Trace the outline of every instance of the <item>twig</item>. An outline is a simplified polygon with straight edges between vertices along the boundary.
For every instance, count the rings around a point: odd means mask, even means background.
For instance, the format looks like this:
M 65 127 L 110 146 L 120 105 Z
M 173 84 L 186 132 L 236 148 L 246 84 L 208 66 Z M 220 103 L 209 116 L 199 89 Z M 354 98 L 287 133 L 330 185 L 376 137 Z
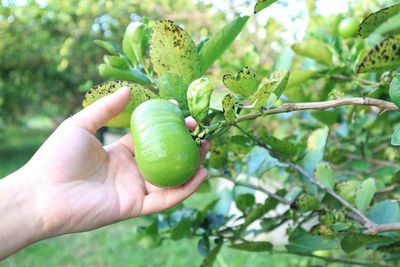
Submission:
M 318 110 L 324 110 L 330 108 L 348 105 L 362 105 L 373 106 L 381 108 L 385 110 L 396 111 L 400 111 L 400 109 L 394 104 L 390 102 L 382 100 L 370 98 L 355 97 L 353 98 L 343 98 L 335 100 L 326 101 L 320 102 L 292 103 L 286 103 L 281 106 L 252 113 L 247 114 L 245 115 L 239 116 L 230 124 L 234 124 L 242 121 L 254 119 L 258 118 L 258 117 L 281 113 L 285 113 L 295 111 L 315 109 Z M 227 121 L 223 121 L 221 125 L 228 125 Z
M 385 188 L 377 189 L 375 192 L 375 194 L 378 194 L 390 192 L 394 190 L 400 186 L 400 183 L 395 183 L 397 184 L 394 184 Z
M 395 162 L 379 160 L 369 158 L 360 156 L 359 155 L 349 154 L 345 154 L 345 157 L 352 159 L 360 160 L 364 160 L 364 161 L 375 164 L 380 165 L 387 167 L 390 167 L 398 169 L 400 168 L 400 165 L 395 163 Z
M 291 205 L 292 204 L 291 201 L 285 199 L 275 194 L 260 186 L 258 186 L 251 184 L 237 181 L 233 179 L 227 177 L 221 176 L 214 176 L 214 178 L 220 178 L 225 179 L 237 185 L 253 189 L 264 193 L 270 197 L 275 199 L 287 205 Z
M 383 264 L 377 263 L 364 262 L 360 261 L 346 259 L 340 258 L 334 258 L 319 256 L 315 255 L 311 253 L 304 252 L 288 251 L 274 250 L 273 253 L 288 254 L 292 254 L 316 258 L 327 262 L 335 262 L 346 263 L 352 265 L 372 266 L 376 267 L 379 266 L 386 267 L 390 267 L 390 265 Z

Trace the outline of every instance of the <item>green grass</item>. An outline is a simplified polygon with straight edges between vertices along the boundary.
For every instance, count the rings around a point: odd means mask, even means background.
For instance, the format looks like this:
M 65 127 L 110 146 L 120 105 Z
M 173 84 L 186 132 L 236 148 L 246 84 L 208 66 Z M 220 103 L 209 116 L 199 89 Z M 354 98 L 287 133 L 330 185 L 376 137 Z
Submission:
M 144 249 L 137 244 L 133 234 L 135 227 L 145 223 L 144 218 L 138 218 L 122 222 L 89 232 L 62 236 L 39 242 L 24 249 L 0 263 L 0 266 L 132 266 L 139 267 L 164 266 L 168 267 L 191 266 L 199 266 L 204 258 L 197 253 L 197 239 L 175 241 L 165 240 L 160 247 L 152 249 Z M 12 128 L 1 132 L 0 139 L 0 177 L 3 177 L 21 167 L 34 153 L 49 135 L 50 131 L 44 131 Z M 224 245 L 214 265 L 219 267 L 260 266 L 270 266 L 279 267 L 294 266 L 298 267 L 311 266 L 316 263 L 316 260 L 297 256 L 262 253 L 250 253 L 233 250 Z M 213 193 L 206 194 L 196 194 L 184 202 L 187 206 L 198 207 L 203 205 L 214 197 Z

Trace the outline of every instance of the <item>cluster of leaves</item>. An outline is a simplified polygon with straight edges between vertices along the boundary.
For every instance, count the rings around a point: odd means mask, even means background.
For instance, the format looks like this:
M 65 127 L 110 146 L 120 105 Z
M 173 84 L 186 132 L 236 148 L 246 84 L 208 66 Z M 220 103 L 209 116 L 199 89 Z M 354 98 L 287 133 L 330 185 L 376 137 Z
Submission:
M 277 69 L 265 72 L 245 65 L 236 73 L 223 75 L 221 82 L 230 93 L 212 93 L 213 85 L 203 77 L 211 66 L 233 42 L 249 19 L 249 16 L 239 16 L 217 32 L 196 45 L 189 34 L 174 22 L 169 20 L 134 22 L 126 30 L 120 51 L 114 43 L 99 41 L 95 42 L 110 53 L 99 67 L 100 74 L 107 78 L 127 80 L 131 82 L 110 82 L 92 89 L 86 94 L 87 102 L 103 96 L 122 83 L 131 86 L 134 93 L 131 103 L 123 113 L 119 126 L 129 126 L 128 116 L 136 105 L 150 98 L 176 99 L 184 113 L 197 119 L 200 126 L 193 132 L 194 138 L 211 138 L 213 147 L 204 164 L 209 169 L 212 178 L 222 178 L 235 184 L 232 190 L 225 188 L 218 195 L 218 199 L 210 202 L 202 209 L 181 206 L 151 217 L 149 225 L 138 229 L 136 234 L 141 245 L 151 247 L 160 245 L 164 239 L 199 238 L 199 254 L 206 256 L 202 266 L 211 266 L 223 244 L 229 243 L 230 248 L 251 251 L 274 251 L 272 243 L 255 240 L 285 224 L 289 224 L 287 229 L 288 241 L 286 251 L 293 253 L 310 253 L 320 250 L 334 250 L 338 254 L 344 253 L 372 259 L 368 253 L 358 254 L 360 248 L 382 251 L 374 260 L 397 260 L 399 251 L 398 234 L 393 232 L 375 235 L 366 235 L 362 233 L 366 226 L 354 221 L 350 210 L 341 204 L 335 194 L 361 212 L 378 225 L 400 221 L 400 207 L 392 199 L 398 196 L 399 166 L 396 162 L 399 158 L 393 145 L 398 145 L 400 137 L 400 118 L 397 112 L 380 114 L 369 107 L 349 107 L 301 113 L 301 120 L 289 114 L 279 114 L 277 118 L 267 117 L 257 124 L 254 119 L 275 110 L 279 113 L 291 111 L 277 108 L 285 102 L 304 102 L 333 100 L 347 96 L 361 96 L 393 101 L 399 107 L 399 76 L 394 69 L 400 66 L 398 54 L 400 43 L 397 33 L 399 25 L 398 4 L 369 15 L 360 25 L 359 35 L 365 37 L 371 33 L 382 35 L 391 34 L 386 40 L 365 42 L 355 37 L 343 38 L 337 35 L 338 17 L 330 18 L 330 28 L 324 28 L 326 19 L 316 15 L 312 18 L 320 27 L 311 24 L 304 41 L 292 45 L 293 56 L 281 55 L 277 60 L 290 60 L 292 69 Z M 257 1 L 255 13 L 268 6 L 277 1 Z M 201 192 L 209 192 L 214 185 L 213 179 L 202 184 Z M 313 219 L 318 221 L 312 228 L 304 226 Z M 272 195 L 267 189 L 270 182 L 276 192 Z M 238 212 L 229 213 L 231 206 L 236 207 Z M 257 197 L 256 191 L 265 193 L 264 197 Z M 315 6 L 309 5 L 311 11 Z

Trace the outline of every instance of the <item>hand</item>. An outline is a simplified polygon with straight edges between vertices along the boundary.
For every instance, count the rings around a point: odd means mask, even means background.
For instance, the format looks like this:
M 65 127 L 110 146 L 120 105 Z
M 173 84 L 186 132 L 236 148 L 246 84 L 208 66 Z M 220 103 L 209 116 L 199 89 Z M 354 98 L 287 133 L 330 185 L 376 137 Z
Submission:
M 122 88 L 115 93 L 101 99 L 62 123 L 41 147 L 28 163 L 18 171 L 21 188 L 28 188 L 33 200 L 31 213 L 28 217 L 40 217 L 42 235 L 41 239 L 62 234 L 86 231 L 119 221 L 139 216 L 155 213 L 169 208 L 179 203 L 195 192 L 208 174 L 206 169 L 200 168 L 186 184 L 175 188 L 160 188 L 152 185 L 145 181 L 139 171 L 135 160 L 131 134 L 129 133 L 113 144 L 104 147 L 93 134 L 104 124 L 123 110 L 129 101 L 130 92 L 129 88 Z M 205 155 L 210 148 L 210 142 L 205 141 L 199 149 L 202 161 Z M 187 128 L 194 129 L 197 125 L 193 118 L 187 117 L 186 122 Z

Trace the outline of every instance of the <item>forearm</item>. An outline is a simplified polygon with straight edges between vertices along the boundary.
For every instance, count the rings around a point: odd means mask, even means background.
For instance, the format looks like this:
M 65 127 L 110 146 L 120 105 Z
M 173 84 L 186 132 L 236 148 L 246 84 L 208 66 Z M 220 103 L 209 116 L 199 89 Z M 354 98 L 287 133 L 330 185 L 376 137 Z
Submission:
M 22 173 L 22 171 L 18 171 L 0 180 L 0 260 L 4 259 L 10 255 L 31 244 L 42 239 L 44 235 L 43 235 L 41 218 L 38 215 L 35 207 L 34 192 L 33 188 L 29 186 L 28 179 Z

